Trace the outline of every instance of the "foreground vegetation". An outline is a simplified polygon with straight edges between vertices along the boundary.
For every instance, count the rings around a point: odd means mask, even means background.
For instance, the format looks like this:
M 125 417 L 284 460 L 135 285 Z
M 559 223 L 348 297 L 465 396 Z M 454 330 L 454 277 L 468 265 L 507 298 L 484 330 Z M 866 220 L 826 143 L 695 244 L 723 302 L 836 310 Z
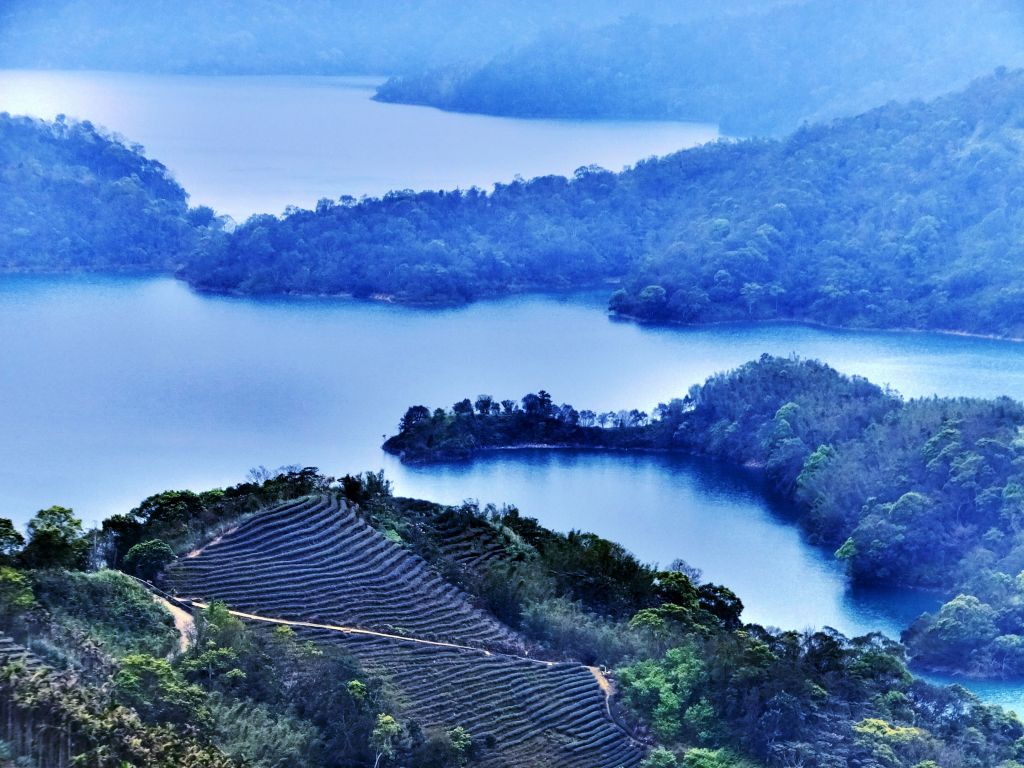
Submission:
M 521 445 L 682 451 L 761 468 L 779 493 L 792 504 L 812 541 L 835 550 L 855 582 L 922 587 L 957 596 L 934 615 L 925 615 L 904 633 L 913 662 L 920 667 L 999 677 L 1024 676 L 1023 560 L 1024 406 L 1007 398 L 992 400 L 935 398 L 907 401 L 860 378 L 845 377 L 818 362 L 766 357 L 714 378 L 649 414 L 637 410 L 601 414 L 555 403 L 547 392 L 528 395 L 520 401 L 463 400 L 448 411 L 412 406 L 402 419 L 399 432 L 384 447 L 410 461 L 466 459 L 479 450 Z
M 331 480 L 308 468 L 258 476 L 254 482 L 208 493 L 169 492 L 152 497 L 96 535 L 85 535 L 70 513 L 47 510 L 34 517 L 25 541 L 7 525 L 0 628 L 28 642 L 50 664 L 91 685 L 50 683 L 52 694 L 32 699 L 42 677 L 26 677 L 17 663 L 2 665 L 6 706 L 24 729 L 28 712 L 59 711 L 78 700 L 122 730 L 91 730 L 121 761 L 88 764 L 226 766 L 234 759 L 254 766 L 389 765 L 434 766 L 487 765 L 503 746 L 459 727 L 425 732 L 401 713 L 458 701 L 458 691 L 504 691 L 507 663 L 493 655 L 476 665 L 460 650 L 422 647 L 420 660 L 399 642 L 283 627 L 268 632 L 240 623 L 219 603 L 198 614 L 189 650 L 174 652 L 169 620 L 135 581 L 111 571 L 81 572 L 89 559 L 161 572 L 176 569 L 174 557 L 227 527 L 248 530 L 250 543 L 222 541 L 239 554 L 262 538 L 251 512 L 283 500 L 267 520 L 272 530 L 316 525 L 307 514 L 289 518 L 287 509 L 339 510 L 338 503 L 352 507 L 393 546 L 425 562 L 529 643 L 533 654 L 615 666 L 619 695 L 616 717 L 653 746 L 642 765 L 694 768 L 751 766 L 1016 768 L 1024 754 L 1024 724 L 998 709 L 984 706 L 963 688 L 937 688 L 910 677 L 899 646 L 876 635 L 850 641 L 830 631 L 814 633 L 779 632 L 741 623 L 742 603 L 726 588 L 701 582 L 698 571 L 680 562 L 666 572 L 645 566 L 614 543 L 583 533 L 557 534 L 511 508 L 450 507 L 394 497 L 381 474 Z M 124 717 L 155 734 L 176 734 L 177 748 L 194 750 L 175 764 L 120 751 Z M 434 669 L 429 695 L 400 704 L 390 699 L 382 669 L 416 671 L 420 663 Z M 476 713 L 482 723 L 506 719 L 495 706 Z M 350 654 L 353 650 L 376 665 L 369 672 Z M 72 591 L 52 588 L 64 579 L 77 584 Z M 58 765 L 54 758 L 35 752 L 42 765 Z M 555 666 L 552 681 L 573 667 Z M 151 749 L 144 735 L 132 749 Z M 154 540 L 171 542 L 170 556 Z M 85 648 L 103 665 L 89 665 Z M 285 553 L 298 550 L 282 538 Z M 36 746 L 49 743 L 39 731 Z

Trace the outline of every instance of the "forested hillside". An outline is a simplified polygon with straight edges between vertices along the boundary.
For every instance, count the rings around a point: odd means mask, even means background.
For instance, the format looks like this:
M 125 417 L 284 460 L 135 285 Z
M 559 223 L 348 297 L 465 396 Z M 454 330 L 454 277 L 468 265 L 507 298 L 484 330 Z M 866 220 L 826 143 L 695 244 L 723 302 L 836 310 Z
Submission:
M 619 174 L 596 168 L 581 168 L 572 179 L 548 177 L 497 185 L 492 191 L 393 192 L 380 199 L 321 201 L 316 210 L 253 218 L 228 235 L 209 209 L 187 210 L 184 194 L 159 164 L 86 124 L 48 123 L 3 117 L 4 143 L 0 151 L 0 213 L 0 266 L 7 270 L 172 269 L 198 289 L 249 294 L 386 295 L 395 300 L 427 304 L 456 303 L 518 291 L 578 288 L 623 280 L 610 302 L 613 312 L 651 322 L 794 320 L 857 327 L 932 329 L 1012 336 L 1024 335 L 1024 279 L 1017 267 L 1024 230 L 1020 133 L 1024 120 L 1024 72 L 1001 72 L 972 84 L 966 91 L 926 103 L 892 104 L 853 118 L 801 129 L 783 141 L 722 142 L 644 162 Z
M 1024 72 L 985 77 L 963 92 L 926 103 L 892 104 L 857 117 L 805 128 L 780 141 L 723 142 L 643 162 L 620 174 L 593 168 L 580 169 L 574 178 L 548 177 L 497 185 L 493 191 L 394 192 L 381 199 L 322 201 L 315 211 L 298 211 L 281 219 L 256 216 L 228 238 L 213 242 L 186 265 L 181 275 L 200 289 L 246 293 L 389 294 L 397 300 L 428 303 L 468 301 L 478 297 L 534 289 L 576 288 L 624 276 L 623 288 L 611 299 L 612 310 L 648 321 L 702 322 L 787 319 L 847 326 L 952 330 L 1013 336 L 1024 334 L 1024 280 L 1018 268 L 1024 221 L 1019 190 L 1024 184 L 1019 131 L 1024 122 Z
M 417 768 L 615 766 L 702 768 L 885 767 L 1019 768 L 1024 754 L 1024 725 L 1012 715 L 982 704 L 963 688 L 935 688 L 908 675 L 899 646 L 876 635 L 851 640 L 832 632 L 779 632 L 741 623 L 742 604 L 728 588 L 703 582 L 684 562 L 664 571 L 643 565 L 617 544 L 577 531 L 560 535 L 510 507 L 448 506 L 394 497 L 381 473 L 331 479 L 312 468 L 259 473 L 251 483 L 200 493 L 169 491 L 146 499 L 129 513 L 108 520 L 100 532 L 85 532 L 69 510 L 55 507 L 36 514 L 24 536 L 0 521 L 0 630 L 31 646 L 38 660 L 0 636 L 0 687 L 5 694 L 0 755 L 32 755 L 41 768 L 81 763 L 112 768 L 173 765 L 192 768 L 373 765 Z M 91 561 L 211 596 L 241 597 L 254 614 L 238 614 L 230 604 L 177 601 L 196 608 L 182 648 L 165 610 L 136 580 L 116 571 L 84 572 Z M 529 647 L 495 649 L 485 632 L 467 645 L 445 641 L 451 630 L 503 624 Z M 426 624 L 406 624 L 401 612 L 412 607 Z M 335 626 L 310 619 L 358 621 L 369 626 Z M 389 609 L 402 624 L 381 633 Z M 332 594 L 343 598 L 324 613 Z
M 637 410 L 606 414 L 556 404 L 546 391 L 498 403 L 488 396 L 460 401 L 450 411 L 411 407 L 385 448 L 411 461 L 465 459 L 482 449 L 520 445 L 677 450 L 761 468 L 797 512 L 799 521 L 813 541 L 836 551 L 857 583 L 932 588 L 954 598 L 935 616 L 923 616 L 905 636 L 914 663 L 924 667 L 993 677 L 1024 675 L 1024 596 L 1019 575 L 1024 571 L 1024 535 L 1021 520 L 1024 501 L 1024 405 L 1006 398 L 992 400 L 936 398 L 907 401 L 860 378 L 847 378 L 818 362 L 767 357 L 716 377 L 649 414 Z
M 456 62 L 486 60 L 508 46 L 526 44 L 544 30 L 561 24 L 586 25 L 610 23 L 626 12 L 640 11 L 654 19 L 673 21 L 719 15 L 731 9 L 745 10 L 763 4 L 763 0 L 692 0 L 688 3 L 593 0 L 552 4 L 531 0 L 483 0 L 470 4 L 448 0 L 402 0 L 385 4 L 368 0 L 182 0 L 170 3 L 159 0 L 50 0 L 44 3 L 10 0 L 0 5 L 0 67 L 94 69 L 201 74 L 399 74 Z
M 547 30 L 524 45 L 512 45 L 484 63 L 449 64 L 392 78 L 377 92 L 380 100 L 426 104 L 457 111 L 526 117 L 645 119 L 717 122 L 724 133 L 736 136 L 780 134 L 797 128 L 801 123 L 854 114 L 895 99 L 932 97 L 957 88 L 999 66 L 1024 66 L 1024 12 L 1013 2 L 985 0 L 951 3 L 940 0 L 862 0 L 852 3 L 839 0 L 806 0 L 771 7 L 763 4 L 747 11 L 676 23 L 657 22 L 644 15 L 631 15 L 605 27 L 568 26 Z
M 208 233 L 220 225 L 210 209 L 188 209 L 186 192 L 171 177 L 163 165 L 144 156 L 140 147 L 126 145 L 124 141 L 100 130 L 89 123 L 64 120 L 46 122 L 0 114 L 0 271 L 132 270 L 174 270 Z

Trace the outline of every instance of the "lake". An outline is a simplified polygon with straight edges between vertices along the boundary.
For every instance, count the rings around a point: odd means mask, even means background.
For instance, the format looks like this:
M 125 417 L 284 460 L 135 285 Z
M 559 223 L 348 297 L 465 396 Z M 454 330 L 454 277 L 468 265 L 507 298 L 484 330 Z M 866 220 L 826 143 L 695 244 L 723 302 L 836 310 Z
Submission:
M 582 165 L 596 164 L 615 170 L 651 155 L 661 155 L 717 138 L 717 128 L 705 124 L 598 121 L 524 120 L 449 113 L 427 107 L 383 104 L 370 100 L 379 79 L 327 77 L 219 77 L 138 75 L 121 73 L 0 70 L 0 110 L 50 119 L 62 113 L 94 122 L 145 146 L 148 155 L 162 161 L 191 195 L 192 205 L 205 204 L 240 221 L 255 213 L 279 214 L 289 205 L 312 208 L 320 197 L 380 195 L 392 189 L 490 188 L 494 182 L 554 173 L 569 174 Z
M 337 300 L 266 300 L 200 296 L 170 278 L 0 276 L 0 514 L 23 523 L 40 507 L 64 503 L 89 522 L 129 509 L 149 494 L 169 488 L 201 489 L 239 482 L 254 465 L 313 464 L 332 474 L 384 468 L 399 493 L 454 503 L 467 499 L 512 504 L 556 529 L 583 528 L 621 542 L 643 560 L 665 564 L 681 557 L 741 595 L 747 620 L 790 628 L 830 625 L 850 634 L 879 629 L 895 635 L 914 615 L 937 604 L 931 595 L 893 591 L 850 592 L 834 558 L 806 543 L 753 475 L 721 465 L 677 456 L 528 451 L 494 453 L 469 464 L 405 468 L 378 447 L 410 404 L 441 406 L 482 393 L 514 398 L 544 387 L 559 401 L 601 411 L 652 406 L 685 393 L 690 385 L 767 352 L 815 357 L 911 395 L 1024 395 L 1024 344 L 925 334 L 844 332 L 791 325 L 649 328 L 607 318 L 604 295 L 530 296 L 433 311 Z M 343 194 L 378 194 L 390 188 L 487 185 L 494 180 L 559 171 L 593 162 L 612 167 L 715 137 L 711 126 L 509 120 L 443 113 L 427 108 L 376 104 L 369 100 L 373 81 L 332 78 L 195 78 L 93 73 L 0 72 L 0 109 L 52 117 L 59 112 L 88 117 L 144 144 L 193 194 L 193 199 L 239 218 Z M 1024 692 L 1015 684 L 972 684 L 990 700 L 1024 709 Z
M 764 493 L 756 476 L 718 464 L 675 456 L 532 451 L 495 452 L 469 464 L 406 468 L 378 447 L 410 404 L 441 406 L 481 393 L 514 398 L 545 387 L 560 401 L 597 410 L 655 406 L 710 375 L 766 353 L 812 356 L 912 395 L 1009 394 L 1024 398 L 1024 344 L 922 334 L 849 332 L 788 325 L 652 328 L 608 319 L 602 295 L 520 297 L 446 310 L 424 310 L 344 300 L 258 300 L 198 295 L 171 278 L 0 277 L 0 436 L 0 483 L 4 490 L 4 513 L 23 523 L 35 510 L 55 503 L 71 506 L 89 522 L 129 508 L 149 494 L 169 488 L 202 489 L 241 481 L 251 466 L 314 465 L 334 474 L 384 468 L 399 493 L 453 503 L 468 499 L 513 504 L 556 529 L 583 528 L 622 543 L 642 559 L 666 564 L 679 556 L 735 590 L 746 603 L 745 619 L 790 628 L 830 625 L 850 634 L 879 629 L 894 634 L 919 612 L 937 605 L 930 595 L 902 592 L 851 592 L 830 554 L 810 546 Z M 992 695 L 1018 696 L 1016 687 L 992 685 Z
M 587 527 L 627 545 L 643 559 L 665 563 L 680 556 L 736 589 L 749 605 L 748 618 L 787 627 L 829 624 L 848 632 L 895 627 L 903 615 L 885 618 L 867 601 L 851 601 L 833 560 L 806 544 L 764 497 L 755 478 L 724 467 L 675 457 L 561 452 L 501 452 L 467 465 L 407 469 L 378 448 L 409 404 L 444 405 L 485 392 L 505 399 L 546 387 L 557 400 L 597 410 L 655 406 L 711 375 L 767 352 L 822 358 L 846 372 L 859 372 L 908 394 L 1024 394 L 1024 345 L 958 337 L 833 331 L 794 325 L 713 327 L 700 329 L 647 328 L 606 318 L 602 295 L 571 297 L 531 296 L 432 311 L 339 300 L 253 300 L 198 295 L 172 279 L 10 277 L 0 278 L 0 355 L 4 373 L 0 381 L 0 469 L 7 512 L 23 522 L 36 508 L 55 503 L 70 505 L 90 521 L 130 507 L 146 495 L 169 487 L 203 488 L 239 481 L 251 466 L 302 463 L 341 473 L 384 467 L 400 492 L 454 503 L 466 498 L 513 503 L 555 528 Z

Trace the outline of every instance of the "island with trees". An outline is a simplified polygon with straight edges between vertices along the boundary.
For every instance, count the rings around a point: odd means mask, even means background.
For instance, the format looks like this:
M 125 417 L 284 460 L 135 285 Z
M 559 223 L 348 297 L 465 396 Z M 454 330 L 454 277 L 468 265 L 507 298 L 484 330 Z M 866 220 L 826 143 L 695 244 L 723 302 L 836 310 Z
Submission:
M 679 451 L 757 468 L 797 511 L 798 519 L 812 542 L 829 548 L 846 563 L 854 583 L 920 587 L 953 597 L 936 614 L 923 616 L 904 633 L 912 663 L 919 668 L 988 677 L 1024 677 L 1024 563 L 1021 559 L 1024 548 L 1024 405 L 1010 399 L 932 398 L 906 400 L 863 379 L 844 376 L 816 361 L 765 356 L 729 373 L 717 375 L 649 414 L 637 410 L 600 413 L 557 404 L 545 391 L 499 402 L 488 396 L 462 400 L 449 410 L 412 406 L 384 448 L 410 462 L 466 460 L 479 451 L 520 446 L 599 449 Z
M 850 640 L 831 630 L 804 632 L 772 630 L 742 622 L 742 602 L 727 588 L 702 581 L 699 570 L 680 561 L 663 570 L 642 564 L 617 544 L 580 531 L 556 534 L 512 507 L 448 506 L 394 496 L 382 472 L 331 479 L 314 468 L 255 471 L 249 481 L 223 490 L 162 492 L 87 532 L 71 510 L 56 506 L 36 513 L 23 534 L 7 521 L 0 523 L 0 685 L 4 695 L 0 759 L 33 759 L 42 768 L 68 765 L 230 767 L 401 765 L 414 767 L 536 766 L 536 754 L 522 749 L 543 743 L 545 754 L 565 748 L 560 739 L 578 723 L 585 729 L 570 745 L 583 764 L 653 768 L 771 768 L 847 765 L 919 768 L 939 765 L 1018 768 L 1024 758 L 1024 725 L 1012 714 L 982 703 L 961 687 L 938 688 L 908 674 L 901 646 L 876 634 Z M 176 628 L 168 609 L 179 586 L 216 598 L 193 609 L 189 631 Z M 467 623 L 499 633 L 500 650 L 483 633 L 453 648 L 418 635 L 429 630 L 446 637 Z M 362 627 L 343 632 L 325 628 L 334 611 L 364 611 Z M 364 554 L 324 569 L 316 565 L 352 537 Z M 419 621 L 374 637 L 374 631 L 408 609 Z M 333 608 L 325 607 L 317 579 L 350 596 Z M 409 606 L 400 598 L 409 590 L 426 590 Z M 865 383 L 837 382 L 837 395 Z M 245 614 L 217 595 L 245 603 Z M 595 677 L 614 684 L 604 695 Z M 842 419 L 825 430 L 847 430 Z M 389 564 L 403 564 L 401 581 Z

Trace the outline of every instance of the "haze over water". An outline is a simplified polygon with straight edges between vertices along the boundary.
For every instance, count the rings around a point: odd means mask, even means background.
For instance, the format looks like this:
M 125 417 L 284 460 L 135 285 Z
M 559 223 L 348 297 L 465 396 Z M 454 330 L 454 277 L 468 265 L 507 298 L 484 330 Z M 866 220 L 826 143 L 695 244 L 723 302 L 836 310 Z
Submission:
M 449 113 L 426 107 L 384 104 L 370 100 L 378 79 L 304 76 L 244 77 L 162 76 L 101 72 L 46 72 L 0 70 L 0 110 L 50 119 L 61 113 L 91 121 L 144 146 L 148 155 L 164 163 L 191 196 L 192 205 L 206 204 L 241 221 L 255 213 L 281 214 L 288 205 L 312 208 L 318 199 L 383 194 L 394 189 L 491 188 L 494 182 L 554 173 L 570 176 L 577 167 L 596 163 L 613 171 L 652 155 L 662 155 L 717 138 L 716 127 L 703 124 L 599 121 L 521 120 Z

